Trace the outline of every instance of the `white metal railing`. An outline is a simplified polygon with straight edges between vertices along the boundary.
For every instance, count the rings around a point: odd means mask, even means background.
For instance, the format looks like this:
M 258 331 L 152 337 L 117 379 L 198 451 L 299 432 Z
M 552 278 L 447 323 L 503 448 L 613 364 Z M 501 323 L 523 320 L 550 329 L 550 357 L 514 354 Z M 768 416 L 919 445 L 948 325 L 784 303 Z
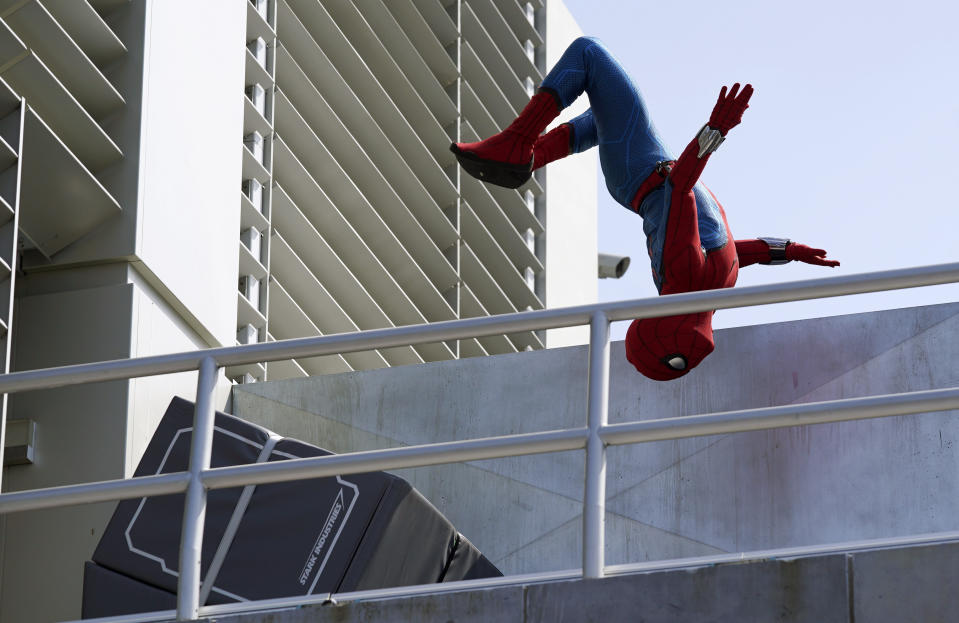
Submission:
M 0 494 L 0 514 L 68 505 L 186 492 L 181 541 L 176 619 L 189 620 L 205 615 L 325 600 L 329 595 L 251 602 L 240 605 L 199 607 L 200 561 L 207 490 L 264 483 L 580 449 L 586 449 L 582 569 L 574 574 L 593 579 L 610 572 L 604 563 L 606 446 L 820 423 L 959 409 L 959 388 L 952 388 L 608 425 L 609 323 L 615 321 L 959 282 L 959 262 L 789 283 L 696 292 L 621 302 L 475 318 L 368 331 L 35 370 L 0 375 L 0 392 L 7 393 L 195 370 L 199 371 L 189 472 L 72 485 Z M 218 370 L 226 366 L 341 353 L 585 324 L 590 324 L 588 407 L 586 427 L 386 449 L 210 469 L 214 409 L 213 394 Z M 464 587 L 573 577 L 569 571 L 459 583 Z M 146 621 L 170 618 L 172 611 L 111 618 L 102 621 Z M 450 590 L 432 586 L 354 593 L 358 597 L 413 591 Z M 955 541 L 956 533 L 941 538 Z

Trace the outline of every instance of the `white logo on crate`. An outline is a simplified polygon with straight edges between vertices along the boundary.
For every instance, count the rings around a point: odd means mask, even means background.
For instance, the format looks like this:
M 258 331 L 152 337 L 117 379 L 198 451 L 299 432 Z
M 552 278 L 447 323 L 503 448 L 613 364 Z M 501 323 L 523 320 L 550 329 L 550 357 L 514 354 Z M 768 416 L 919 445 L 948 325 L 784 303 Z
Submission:
M 299 581 L 300 585 L 306 585 L 310 575 L 316 563 L 322 554 L 324 549 L 344 506 L 344 490 L 340 488 L 321 531 L 300 574 Z M 318 571 L 318 575 L 323 571 L 322 565 Z M 325 565 L 326 559 L 323 560 Z
M 313 580 L 305 594 L 311 594 L 319 580 L 334 548 L 348 520 L 359 497 L 359 487 L 355 484 L 344 479 L 337 475 L 336 480 L 340 487 L 313 547 L 310 551 L 303 569 L 299 575 L 298 582 L 301 586 L 305 586 L 311 572 L 315 570 Z M 286 457 L 291 459 L 302 458 L 286 452 L 273 450 L 272 454 Z M 325 547 L 326 553 L 317 569 L 316 564 Z

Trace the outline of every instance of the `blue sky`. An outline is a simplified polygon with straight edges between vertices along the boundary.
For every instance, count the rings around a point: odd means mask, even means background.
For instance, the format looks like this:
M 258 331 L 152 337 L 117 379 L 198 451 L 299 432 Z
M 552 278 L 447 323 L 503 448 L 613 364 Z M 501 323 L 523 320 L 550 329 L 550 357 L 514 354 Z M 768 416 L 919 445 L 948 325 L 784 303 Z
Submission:
M 616 2 L 605 0 L 564 0 L 585 34 L 599 37 L 626 68 L 645 96 L 655 124 L 676 156 L 708 118 L 721 85 L 751 81 L 756 92 L 742 122 L 712 158 L 702 178 L 725 207 L 734 237 L 780 236 L 827 249 L 843 266 L 831 269 L 793 263 L 783 266 L 753 266 L 741 271 L 738 285 L 752 285 L 958 261 L 959 205 L 951 189 L 959 163 L 959 4 L 942 1 L 804 2 Z M 959 300 L 959 286 L 952 285 L 718 312 L 715 328 Z M 601 182 L 599 192 L 599 251 L 632 256 L 634 262 L 624 279 L 600 281 L 600 301 L 655 296 L 639 219 L 612 201 Z M 614 340 L 624 338 L 626 325 L 618 322 L 613 329 Z

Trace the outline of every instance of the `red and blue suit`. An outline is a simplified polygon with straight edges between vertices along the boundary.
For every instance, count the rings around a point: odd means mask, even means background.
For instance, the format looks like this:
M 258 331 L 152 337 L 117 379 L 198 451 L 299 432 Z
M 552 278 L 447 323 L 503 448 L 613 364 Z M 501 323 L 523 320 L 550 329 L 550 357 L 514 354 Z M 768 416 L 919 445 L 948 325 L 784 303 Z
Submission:
M 832 267 L 839 263 L 824 259 L 825 251 L 786 241 L 777 249 L 762 239 L 736 241 L 732 236 L 723 206 L 699 180 L 708 159 L 730 129 L 739 124 L 752 94 L 752 86 L 723 88 L 709 121 L 678 157 L 673 159 L 652 123 L 640 91 L 608 50 L 596 39 L 582 36 L 572 43 L 546 77 L 539 90 L 515 122 L 498 135 L 477 143 L 455 144 L 451 147 L 468 173 L 489 182 L 514 188 L 527 180 L 532 170 L 559 158 L 597 147 L 607 190 L 617 202 L 641 216 L 654 281 L 661 295 L 735 286 L 740 266 L 794 259 Z M 655 380 L 672 380 L 687 373 L 713 351 L 712 311 L 633 321 L 626 336 L 626 356 L 641 373 Z M 590 100 L 589 110 L 541 136 L 550 121 L 584 92 Z

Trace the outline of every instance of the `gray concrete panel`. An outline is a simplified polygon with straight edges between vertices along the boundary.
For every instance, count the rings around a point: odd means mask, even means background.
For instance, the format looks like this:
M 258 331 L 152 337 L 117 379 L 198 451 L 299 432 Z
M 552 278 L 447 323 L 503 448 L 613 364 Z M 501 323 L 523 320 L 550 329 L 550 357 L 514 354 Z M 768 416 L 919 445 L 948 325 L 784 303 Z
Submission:
M 954 588 L 959 580 L 959 543 L 932 546 L 872 551 L 853 554 L 853 586 L 854 622 L 892 622 L 914 621 L 926 623 L 944 623 L 956 621 L 959 616 L 959 592 Z
M 708 621 L 712 623 L 740 623 L 744 621 L 772 621 L 822 623 L 847 623 L 849 614 L 845 561 L 841 555 L 787 561 L 772 561 L 749 564 L 730 564 L 696 569 L 631 575 L 602 579 L 535 585 L 527 588 L 526 623 L 607 623 L 613 621 L 641 621 L 645 623 L 676 623 Z
M 606 563 L 610 565 L 712 555 L 726 553 L 721 550 L 676 534 L 667 532 L 654 527 L 614 513 L 606 513 Z M 570 520 L 555 528 L 541 531 L 541 535 L 503 557 L 494 559 L 502 569 L 529 568 L 529 572 L 561 570 L 571 568 L 579 568 L 582 563 L 581 554 L 583 526 L 582 514 L 578 513 Z
M 465 623 L 492 621 L 511 623 L 606 623 L 616 621 L 641 621 L 645 623 L 715 623 L 751 621 L 780 621 L 796 623 L 849 623 L 851 610 L 850 606 L 847 556 L 841 554 L 784 561 L 767 561 L 635 574 L 592 580 L 575 580 L 452 593 L 313 606 L 269 612 L 217 617 L 216 623 L 395 623 L 410 621 L 426 623 Z M 893 619 L 857 619 L 884 621 Z
M 610 515 L 606 560 L 619 563 L 895 536 L 952 529 L 959 510 L 959 450 L 959 420 L 950 412 L 615 447 L 608 450 L 607 498 Z M 747 408 L 958 386 L 959 303 L 720 330 L 716 333 L 717 351 L 693 373 L 675 382 L 657 383 L 639 376 L 624 359 L 622 342 L 611 345 L 610 421 L 644 420 Z M 568 348 L 236 387 L 234 409 L 239 416 L 337 452 L 583 426 L 585 421 L 586 347 Z M 507 573 L 576 568 L 581 564 L 582 452 L 564 453 L 410 470 L 404 474 L 485 553 Z
M 559 557 L 545 551 L 542 556 L 515 558 L 517 543 L 529 543 L 560 528 L 570 521 L 581 527 L 582 504 L 579 499 L 566 497 L 545 489 L 503 476 L 489 469 L 489 464 L 500 461 L 484 461 L 479 463 L 453 466 L 436 466 L 407 470 L 394 470 L 397 475 L 407 479 L 417 490 L 437 492 L 435 503 L 446 509 L 445 516 L 456 526 L 469 526 L 467 537 L 473 543 L 483 543 L 481 550 L 497 567 L 510 557 L 516 561 L 514 568 L 516 573 L 531 573 L 554 570 L 553 564 L 569 564 L 569 551 L 579 551 L 579 547 L 559 549 Z M 480 506 L 475 503 L 477 495 L 497 503 Z M 541 461 L 544 470 L 550 467 L 546 461 Z
M 453 593 L 309 607 L 215 618 L 216 623 L 358 623 L 414 621 L 445 622 L 501 621 L 531 623 L 638 621 L 645 623 L 701 623 L 784 621 L 798 623 L 893 623 L 910 622 L 935 623 L 955 621 L 959 606 L 959 593 L 950 589 L 959 575 L 959 542 L 825 555 L 786 560 L 766 560 L 624 575 L 594 580 L 571 580 Z
M 195 396 L 196 372 L 191 372 L 124 381 L 109 381 L 10 395 L 10 416 L 32 420 L 38 424 L 35 463 L 5 468 L 4 492 L 119 478 L 130 476 L 172 395 Z M 50 279 L 33 282 L 37 293 L 20 298 L 15 357 L 16 369 L 32 369 L 196 348 L 197 344 L 137 283 L 109 283 L 127 278 L 127 266 L 80 271 L 97 286 L 60 292 L 65 271 L 50 272 Z M 62 507 L 7 515 L 0 524 L 3 575 L 0 602 L 0 621 L 32 622 L 75 619 L 80 616 L 83 562 L 89 560 L 116 503 Z M 62 599 L 43 601 L 43 595 L 60 594 Z
M 493 621 L 500 623 L 524 623 L 523 605 L 524 587 L 517 586 L 487 590 L 366 602 L 351 602 L 339 605 L 312 606 L 298 609 L 253 615 L 241 615 L 216 618 L 216 623 L 404 623 L 413 621 L 420 623 L 485 623 Z
M 932 414 L 757 432 L 716 438 L 708 451 L 688 456 L 680 463 L 617 495 L 610 494 L 609 509 L 670 531 L 676 532 L 729 551 L 805 545 L 821 542 L 852 540 L 955 529 L 952 513 L 937 512 L 959 487 L 959 456 L 952 447 L 959 431 L 954 414 Z M 886 350 L 794 401 L 805 402 L 959 385 L 959 373 L 947 362 L 959 352 L 959 318 L 953 316 Z M 916 326 L 901 316 L 909 310 L 921 317 L 923 309 L 890 311 L 895 326 Z M 627 464 L 630 450 L 613 449 L 609 454 Z M 836 346 L 851 345 L 843 339 Z
M 129 393 L 127 381 L 113 381 L 14 394 L 10 398 L 10 416 L 31 419 L 37 423 L 36 463 L 5 469 L 4 492 L 123 477 Z M 0 601 L 0 621 L 66 620 L 79 617 L 83 562 L 89 559 L 112 512 L 113 502 L 93 505 L 56 508 L 7 515 L 3 527 L 3 583 Z M 18 370 L 79 363 L 86 357 L 96 361 L 129 356 L 130 320 L 133 286 L 122 285 L 24 297 L 19 302 L 14 362 Z M 60 594 L 62 599 L 43 601 L 43 595 Z

